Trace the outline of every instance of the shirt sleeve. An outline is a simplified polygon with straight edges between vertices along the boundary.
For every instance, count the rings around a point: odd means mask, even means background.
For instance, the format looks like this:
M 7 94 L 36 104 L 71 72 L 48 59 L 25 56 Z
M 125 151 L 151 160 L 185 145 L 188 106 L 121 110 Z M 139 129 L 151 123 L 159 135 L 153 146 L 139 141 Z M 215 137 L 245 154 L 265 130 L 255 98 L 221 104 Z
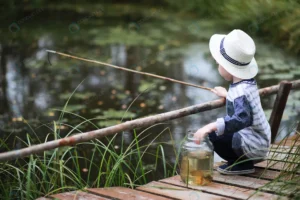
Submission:
M 216 135 L 221 135 L 225 133 L 234 133 L 238 131 L 247 127 L 251 126 L 253 121 L 253 117 L 251 108 L 250 104 L 245 95 L 239 97 L 234 100 L 234 114 L 231 116 L 227 115 L 223 118 L 218 118 L 216 122 L 217 128 Z

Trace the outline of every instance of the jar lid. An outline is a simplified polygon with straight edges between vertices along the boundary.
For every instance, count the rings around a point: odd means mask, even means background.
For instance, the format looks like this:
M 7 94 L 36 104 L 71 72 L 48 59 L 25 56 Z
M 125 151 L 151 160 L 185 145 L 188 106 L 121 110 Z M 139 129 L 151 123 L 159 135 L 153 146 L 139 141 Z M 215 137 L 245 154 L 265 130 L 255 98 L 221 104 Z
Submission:
M 194 133 L 193 133 L 190 131 L 189 130 L 187 137 L 187 141 L 192 142 L 196 144 L 199 144 L 199 139 L 198 139 L 194 137 Z
M 185 142 L 183 146 L 187 148 L 195 148 L 199 149 L 208 150 L 210 149 L 208 145 L 207 146 L 207 141 L 205 139 L 201 141 L 200 145 L 199 143 L 199 139 L 198 139 L 194 137 L 194 133 L 190 133 L 192 132 L 188 133 L 187 138 L 187 142 Z

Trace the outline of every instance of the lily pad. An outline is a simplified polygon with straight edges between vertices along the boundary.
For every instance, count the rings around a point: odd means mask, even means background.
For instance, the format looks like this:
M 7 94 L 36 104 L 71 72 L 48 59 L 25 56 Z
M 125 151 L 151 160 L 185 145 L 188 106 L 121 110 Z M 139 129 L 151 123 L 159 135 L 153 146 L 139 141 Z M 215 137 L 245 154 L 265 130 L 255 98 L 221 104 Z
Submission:
M 153 45 L 158 44 L 158 41 L 154 40 L 150 37 L 149 37 L 145 34 L 139 34 L 138 31 L 133 30 L 132 31 L 130 27 L 122 27 L 119 26 L 111 28 L 110 29 L 106 35 L 106 39 L 103 39 L 103 35 L 99 36 L 96 36 L 94 40 L 91 41 L 92 44 L 97 45 L 105 45 L 113 43 L 118 43 L 128 45 L 140 45 L 149 46 Z
M 282 80 L 283 79 L 293 79 L 294 75 L 289 73 L 276 73 L 274 76 L 274 78 Z
M 156 86 L 157 85 L 152 82 L 142 81 L 138 89 L 139 92 L 142 92 L 146 90 L 146 89 L 151 90 L 155 88 Z
M 263 74 L 265 75 L 261 75 L 260 74 L 259 79 L 262 80 L 275 79 L 273 74 Z
M 86 106 L 81 104 L 76 104 L 78 105 L 66 105 L 68 106 L 64 109 L 65 108 L 60 108 L 60 110 L 63 110 L 68 112 L 72 112 L 80 110 L 86 108 Z
M 90 98 L 96 95 L 95 93 L 91 92 L 87 92 L 85 93 L 76 93 L 75 92 L 74 97 L 78 99 L 82 99 L 82 100 Z
M 147 106 L 152 106 L 156 105 L 156 101 L 152 99 L 148 99 L 146 102 Z
M 84 93 L 76 93 L 71 97 L 73 98 L 83 100 L 85 100 L 92 97 L 96 95 L 94 92 L 86 92 Z M 69 97 L 73 94 L 71 93 L 66 93 L 59 95 L 59 98 L 65 100 L 69 99 Z
M 104 113 L 104 117 L 107 118 L 132 118 L 136 117 L 136 114 L 129 111 L 128 110 L 125 114 L 125 111 L 118 111 L 111 109 L 108 110 L 103 112 Z
M 155 164 L 146 164 L 148 165 L 143 165 L 143 169 L 147 171 L 154 170 L 155 170 Z
M 116 96 L 117 98 L 121 100 L 127 98 L 128 95 L 120 93 L 119 92 Z
M 102 110 L 98 108 L 94 109 L 93 108 L 90 112 L 94 114 L 96 113 L 100 113 Z
M 96 124 L 98 124 L 98 126 L 102 127 L 106 127 L 116 125 L 121 123 L 121 121 L 119 120 L 107 120 L 105 121 L 100 121 Z
M 44 66 L 45 65 L 45 61 L 41 60 L 36 60 L 28 59 L 24 62 L 26 66 L 27 67 L 28 67 L 32 69 L 38 69 Z

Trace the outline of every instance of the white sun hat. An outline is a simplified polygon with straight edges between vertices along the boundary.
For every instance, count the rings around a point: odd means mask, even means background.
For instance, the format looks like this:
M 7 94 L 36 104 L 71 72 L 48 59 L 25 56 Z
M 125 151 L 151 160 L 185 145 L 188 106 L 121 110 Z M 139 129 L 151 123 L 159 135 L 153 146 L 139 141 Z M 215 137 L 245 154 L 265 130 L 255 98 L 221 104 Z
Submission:
M 215 60 L 228 72 L 234 76 L 238 78 L 245 79 L 250 79 L 256 76 L 258 72 L 258 67 L 254 56 L 256 48 L 253 39 L 247 34 L 241 30 L 236 29 L 232 31 L 227 35 L 215 34 L 210 38 L 209 47 L 210 51 Z

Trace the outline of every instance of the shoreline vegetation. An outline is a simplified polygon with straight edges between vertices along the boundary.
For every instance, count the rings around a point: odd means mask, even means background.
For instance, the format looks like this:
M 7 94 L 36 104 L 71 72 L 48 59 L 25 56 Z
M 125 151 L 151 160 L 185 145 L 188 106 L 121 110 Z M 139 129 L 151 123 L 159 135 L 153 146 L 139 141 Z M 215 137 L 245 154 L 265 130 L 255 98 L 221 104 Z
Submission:
M 231 1 L 219 0 L 211 2 L 203 0 L 196 0 L 189 4 L 185 4 L 183 0 L 164 0 L 176 10 L 186 13 L 193 13 L 195 18 L 203 18 L 210 19 L 215 22 L 217 26 L 230 30 L 238 27 L 246 32 L 250 35 L 259 37 L 280 47 L 296 55 L 300 53 L 300 39 L 299 41 L 300 34 L 299 29 L 300 21 L 299 17 L 300 7 L 300 2 L 295 0 L 279 0 L 239 1 L 229 0 Z
M 35 17 L 37 10 L 39 15 L 43 15 L 57 11 L 69 11 L 76 12 L 79 16 L 83 16 L 79 20 L 87 20 L 91 16 L 91 10 L 101 10 L 101 14 L 93 15 L 94 18 L 122 16 L 129 19 L 132 26 L 136 29 L 140 29 L 140 24 L 150 20 L 171 18 L 183 16 L 196 20 L 200 23 L 194 25 L 188 25 L 184 28 L 188 30 L 205 32 L 205 29 L 213 26 L 216 32 L 222 30 L 230 30 L 236 28 L 242 29 L 250 35 L 261 38 L 266 41 L 270 42 L 295 55 L 300 54 L 300 33 L 298 29 L 300 22 L 299 16 L 300 8 L 300 2 L 296 0 L 281 0 L 237 1 L 233 1 L 217 0 L 212 2 L 208 2 L 204 0 L 195 0 L 188 3 L 182 0 L 169 0 L 148 2 L 143 0 L 133 5 L 131 2 L 116 1 L 112 4 L 103 3 L 99 4 L 98 2 L 91 0 L 83 4 L 71 5 L 66 1 L 63 3 L 57 3 L 53 2 L 48 4 L 41 0 L 36 0 L 35 3 L 28 4 L 24 4 L 22 9 L 13 3 L 15 1 L 6 2 L 8 9 L 22 13 L 26 16 L 15 14 L 12 18 L 16 19 L 12 24 L 8 24 L 9 29 L 15 28 L 20 29 L 16 22 L 29 17 Z M 142 12 L 145 6 L 150 6 L 151 9 L 146 12 Z M 207 21 L 210 24 L 207 28 Z

